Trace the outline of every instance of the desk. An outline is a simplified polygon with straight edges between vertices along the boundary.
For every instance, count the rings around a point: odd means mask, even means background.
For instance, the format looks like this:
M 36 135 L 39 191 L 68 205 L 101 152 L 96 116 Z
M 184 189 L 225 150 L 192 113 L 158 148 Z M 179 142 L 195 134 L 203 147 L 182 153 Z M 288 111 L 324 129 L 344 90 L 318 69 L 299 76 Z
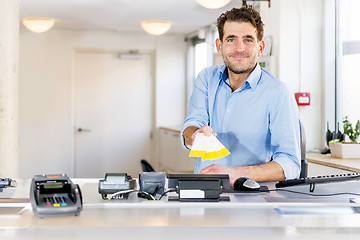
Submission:
M 331 155 L 327 155 L 316 153 L 307 153 L 306 156 L 307 161 L 311 163 L 318 164 L 325 166 L 339 169 L 351 172 L 360 172 L 360 159 L 344 159 L 331 157 Z
M 30 204 L 26 201 L 22 202 L 24 209 L 18 214 L 0 214 L 0 239 L 50 239 L 54 240 L 63 239 L 147 239 L 226 239 L 288 239 L 296 240 L 313 239 L 358 239 L 360 235 L 360 214 L 355 214 L 351 207 L 360 206 L 360 204 L 350 204 L 347 196 L 318 198 L 282 192 L 275 192 L 255 194 L 229 194 L 231 202 L 186 203 L 161 201 L 149 201 L 137 198 L 135 194 L 130 194 L 129 200 L 103 200 L 97 191 L 98 179 L 73 179 L 73 182 L 79 184 L 83 194 L 84 205 L 83 210 L 78 217 L 40 218 L 34 216 Z M 315 193 L 345 191 L 344 185 L 351 189 L 360 189 L 360 181 L 354 181 L 345 183 L 334 183 L 330 185 L 321 184 L 316 187 Z M 18 180 L 18 187 L 14 189 L 4 189 L 4 196 L 22 199 L 28 198 L 30 180 Z M 306 191 L 308 186 L 290 187 L 302 191 Z M 273 189 L 275 183 L 261 183 Z

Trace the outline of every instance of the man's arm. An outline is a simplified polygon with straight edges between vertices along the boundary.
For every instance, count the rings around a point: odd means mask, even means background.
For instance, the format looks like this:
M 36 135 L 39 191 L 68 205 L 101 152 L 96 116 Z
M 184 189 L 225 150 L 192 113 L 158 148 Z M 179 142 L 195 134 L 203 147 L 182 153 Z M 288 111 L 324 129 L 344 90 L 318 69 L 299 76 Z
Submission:
M 236 179 L 242 177 L 246 177 L 254 180 L 258 182 L 279 181 L 284 180 L 285 178 L 284 172 L 281 166 L 275 161 L 272 161 L 267 163 L 259 165 L 248 166 L 236 167 L 225 167 L 221 165 L 215 164 L 209 166 L 201 170 L 199 174 L 229 174 L 230 183 L 232 186 Z
M 279 92 L 270 105 L 270 124 L 269 128 L 271 135 L 271 147 L 273 155 L 272 156 L 273 161 L 279 164 L 283 168 L 285 177 L 287 179 L 298 178 L 301 168 L 300 157 L 300 132 L 298 108 L 292 93 L 287 89 L 286 85 L 281 85 L 278 90 Z
M 199 73 L 198 76 L 194 82 L 193 91 L 189 103 L 186 120 L 184 121 L 183 126 L 181 132 L 181 141 L 184 148 L 188 148 L 192 145 L 194 133 L 199 129 L 206 125 L 208 125 L 210 121 L 208 111 L 208 88 L 209 82 L 213 77 L 213 73 L 209 75 L 208 69 L 205 69 Z

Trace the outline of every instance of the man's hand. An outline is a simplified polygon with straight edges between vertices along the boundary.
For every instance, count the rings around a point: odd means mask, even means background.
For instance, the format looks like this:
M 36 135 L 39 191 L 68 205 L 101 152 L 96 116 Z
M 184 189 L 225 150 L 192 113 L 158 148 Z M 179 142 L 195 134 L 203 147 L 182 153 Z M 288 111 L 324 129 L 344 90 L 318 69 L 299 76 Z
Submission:
M 199 129 L 193 126 L 190 126 L 185 129 L 183 133 L 183 135 L 185 142 L 186 146 L 191 146 L 193 143 L 195 139 L 196 134 L 199 133 L 204 133 L 205 136 L 209 136 L 212 134 L 217 137 L 217 133 L 213 132 L 212 128 L 210 126 L 206 125 L 205 125 Z
M 199 174 L 228 174 L 230 179 L 230 184 L 233 185 L 237 178 L 246 177 L 258 182 L 263 182 L 278 181 L 286 179 L 285 178 L 284 172 L 281 166 L 275 161 L 270 162 L 259 165 L 248 166 L 236 167 L 226 167 L 217 164 L 213 164 L 201 170 Z
M 213 164 L 205 168 L 200 171 L 200 174 L 228 174 L 230 179 L 230 184 L 233 185 L 236 179 L 239 178 L 239 174 L 242 174 L 237 171 L 236 172 L 236 168 L 227 167 L 217 164 Z
M 198 133 L 202 133 L 206 136 L 210 136 L 212 134 L 215 136 L 217 136 L 217 133 L 213 132 L 212 128 L 210 126 L 206 125 L 204 125 L 204 126 L 194 132 L 191 137 L 192 141 L 192 143 L 195 139 L 196 134 Z

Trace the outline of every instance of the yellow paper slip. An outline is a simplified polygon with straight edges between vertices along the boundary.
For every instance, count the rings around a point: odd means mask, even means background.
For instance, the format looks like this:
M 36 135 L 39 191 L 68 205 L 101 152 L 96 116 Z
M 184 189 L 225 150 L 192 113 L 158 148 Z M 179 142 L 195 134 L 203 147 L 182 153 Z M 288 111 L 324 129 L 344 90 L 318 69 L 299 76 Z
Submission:
M 214 135 L 206 136 L 202 133 L 198 133 L 196 136 L 189 155 L 191 157 L 201 157 L 203 161 L 204 160 L 211 160 L 223 157 L 230 154 L 230 153 L 224 146 Z

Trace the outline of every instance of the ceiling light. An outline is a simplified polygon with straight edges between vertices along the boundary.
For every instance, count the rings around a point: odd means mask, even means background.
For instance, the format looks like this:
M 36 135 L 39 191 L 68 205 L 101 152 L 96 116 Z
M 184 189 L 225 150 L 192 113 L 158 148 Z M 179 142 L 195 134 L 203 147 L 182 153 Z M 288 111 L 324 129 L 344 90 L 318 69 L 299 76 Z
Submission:
M 141 24 L 142 28 L 148 33 L 152 35 L 161 35 L 165 33 L 170 29 L 171 25 L 171 23 L 166 21 L 142 21 Z
M 54 24 L 55 20 L 52 18 L 24 18 L 23 21 L 24 26 L 29 30 L 33 32 L 40 33 L 48 31 Z
M 197 2 L 197 3 L 206 8 L 212 9 L 216 9 L 221 8 L 228 4 L 231 0 L 196 0 Z

